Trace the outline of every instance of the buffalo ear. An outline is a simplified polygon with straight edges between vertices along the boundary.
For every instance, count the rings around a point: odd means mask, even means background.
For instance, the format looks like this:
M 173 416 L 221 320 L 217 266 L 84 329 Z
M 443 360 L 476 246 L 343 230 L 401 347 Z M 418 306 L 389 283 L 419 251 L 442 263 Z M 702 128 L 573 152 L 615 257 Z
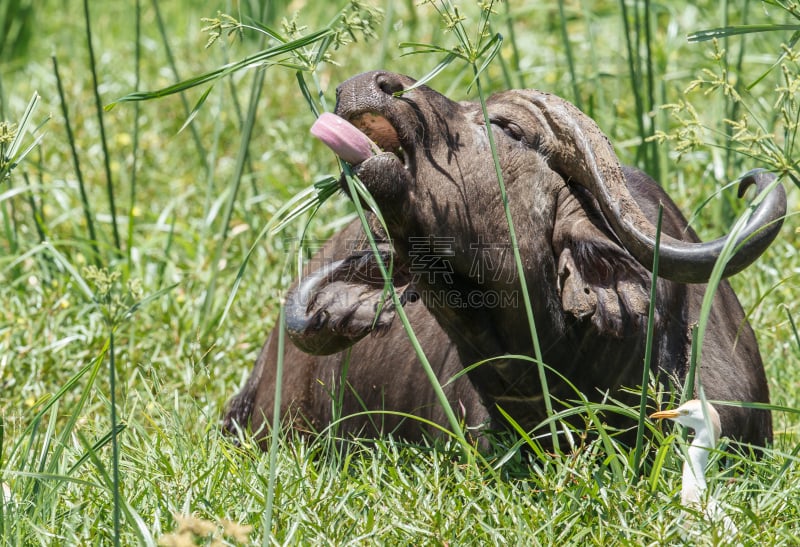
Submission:
M 579 321 L 589 321 L 599 334 L 620 338 L 640 332 L 646 325 L 649 302 L 650 273 L 620 246 L 602 223 L 602 219 L 588 215 L 582 206 L 558 207 L 561 214 L 557 215 L 554 233 L 554 249 L 558 256 L 557 285 L 563 310 Z
M 563 309 L 579 319 L 585 318 L 595 313 L 598 299 L 595 291 L 585 280 L 579 271 L 573 259 L 571 250 L 566 247 L 559 256 L 558 269 L 558 285 Z

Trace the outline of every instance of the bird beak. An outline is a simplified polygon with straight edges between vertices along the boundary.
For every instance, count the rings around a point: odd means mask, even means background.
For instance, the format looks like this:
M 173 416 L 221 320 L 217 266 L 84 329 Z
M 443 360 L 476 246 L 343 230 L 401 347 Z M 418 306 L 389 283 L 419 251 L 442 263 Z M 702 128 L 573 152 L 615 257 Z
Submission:
M 680 413 L 675 409 L 667 410 L 656 412 L 650 415 L 650 419 L 675 419 L 679 417 Z

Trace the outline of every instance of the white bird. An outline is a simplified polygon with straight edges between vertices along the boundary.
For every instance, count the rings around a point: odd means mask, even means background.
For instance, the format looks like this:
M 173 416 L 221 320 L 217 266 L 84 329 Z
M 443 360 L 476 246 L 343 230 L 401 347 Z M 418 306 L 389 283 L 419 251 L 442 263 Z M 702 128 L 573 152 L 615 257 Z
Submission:
M 707 487 L 705 476 L 705 470 L 711 450 L 715 448 L 721 433 L 721 428 L 719 414 L 709 402 L 704 405 L 702 401 L 693 399 L 674 409 L 657 412 L 651 415 L 651 419 L 670 419 L 694 431 L 694 438 L 688 449 L 688 456 L 683 465 L 682 474 L 681 500 L 684 507 L 690 507 L 703 508 L 703 495 Z M 704 513 L 706 517 L 713 521 L 722 521 L 724 530 L 734 535 L 737 531 L 736 526 L 713 499 L 709 498 L 705 504 Z

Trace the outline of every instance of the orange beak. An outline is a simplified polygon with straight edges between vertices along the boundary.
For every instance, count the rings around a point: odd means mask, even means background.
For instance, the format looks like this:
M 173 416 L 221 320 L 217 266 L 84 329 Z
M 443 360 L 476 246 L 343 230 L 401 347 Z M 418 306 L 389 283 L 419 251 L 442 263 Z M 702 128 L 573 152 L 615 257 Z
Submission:
M 675 409 L 671 410 L 658 411 L 650 415 L 650 419 L 674 419 L 680 416 L 680 413 Z

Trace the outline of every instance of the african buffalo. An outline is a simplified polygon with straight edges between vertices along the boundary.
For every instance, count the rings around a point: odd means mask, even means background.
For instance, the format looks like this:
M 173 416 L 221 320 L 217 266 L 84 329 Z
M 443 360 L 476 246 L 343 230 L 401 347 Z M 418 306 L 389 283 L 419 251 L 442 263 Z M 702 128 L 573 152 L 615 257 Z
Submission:
M 367 133 L 384 151 L 353 167 L 381 210 L 388 234 L 370 217 L 383 256 L 392 263 L 393 283 L 425 351 L 443 382 L 464 367 L 492 357 L 535 354 L 521 292 L 489 138 L 491 132 L 504 182 L 544 362 L 558 372 L 547 377 L 551 395 L 560 402 L 575 399 L 575 387 L 593 401 L 609 395 L 631 403 L 637 399 L 619 389 L 641 383 L 658 203 L 664 206 L 651 369 L 665 382 L 679 385 L 686 377 L 690 358 L 691 330 L 697 320 L 707 281 L 725 240 L 701 243 L 674 203 L 654 181 L 639 170 L 622 167 L 609 142 L 594 122 L 571 104 L 551 94 L 533 90 L 514 90 L 495 94 L 487 100 L 488 129 L 479 102 L 454 102 L 425 86 L 414 87 L 412 78 L 381 71 L 358 75 L 338 87 L 336 113 Z M 383 282 L 358 222 L 333 237 L 286 300 L 287 330 L 295 345 L 287 344 L 282 413 L 293 415 L 296 424 L 324 428 L 334 417 L 332 392 L 343 369 L 348 366 L 342 416 L 365 409 L 401 410 L 447 425 L 390 302 L 382 302 Z M 768 389 L 756 339 L 728 282 L 721 283 L 714 297 L 698 373 L 708 399 L 768 402 Z M 466 377 L 447 386 L 447 396 L 471 426 L 503 427 L 499 406 L 529 431 L 547 417 L 537 367 L 529 361 L 505 357 L 470 369 Z M 231 402 L 224 420 L 227 430 L 240 425 L 257 429 L 272 416 L 277 331 L 272 332 L 245 387 Z M 784 189 L 779 184 L 760 202 L 739 239 L 743 242 L 724 273 L 732 276 L 755 260 L 778 234 L 786 208 Z M 773 431 L 768 411 L 721 406 L 722 433 L 755 445 L 771 441 Z M 342 423 L 347 431 L 371 434 L 387 429 L 409 438 L 419 437 L 419 425 L 389 415 L 353 418 Z M 760 192 L 775 180 L 773 174 L 755 170 L 742 178 L 740 193 L 753 183 Z M 610 426 L 627 427 L 631 421 L 609 414 Z M 387 422 L 373 429 L 369 419 Z

